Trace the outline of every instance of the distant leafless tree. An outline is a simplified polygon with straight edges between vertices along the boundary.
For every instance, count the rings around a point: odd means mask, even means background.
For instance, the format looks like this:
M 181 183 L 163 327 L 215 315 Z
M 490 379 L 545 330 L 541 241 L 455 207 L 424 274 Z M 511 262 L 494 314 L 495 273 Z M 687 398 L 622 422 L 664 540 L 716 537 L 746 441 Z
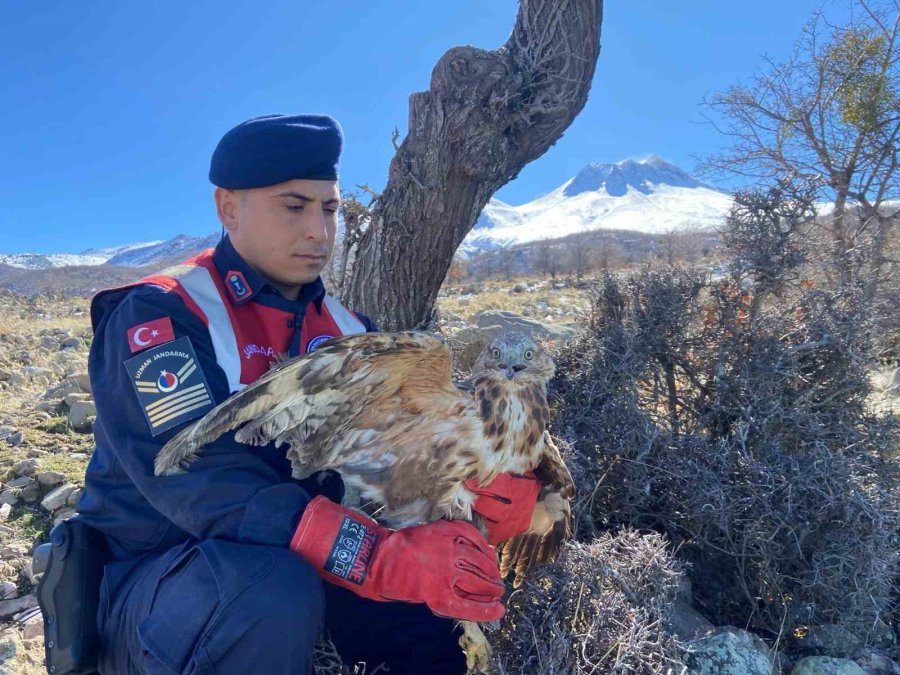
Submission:
M 538 244 L 534 251 L 534 264 L 536 269 L 544 276 L 550 275 L 554 280 L 560 268 L 559 252 L 555 244 L 549 241 L 543 241 Z
M 569 238 L 565 244 L 567 256 L 567 264 L 569 269 L 576 277 L 577 281 L 581 281 L 586 274 L 591 270 L 594 262 L 595 253 L 592 238 L 586 233 L 582 233 L 574 237 Z
M 364 233 L 356 251 L 351 280 L 342 297 L 346 304 L 369 315 L 387 331 L 426 325 L 431 322 L 434 303 L 454 253 L 493 194 L 555 143 L 585 105 L 599 54 L 603 0 L 521 0 L 515 26 L 503 47 L 491 51 L 469 46 L 454 47 L 444 54 L 433 69 L 429 90 L 410 97 L 408 132 L 392 159 L 387 185 L 373 207 L 371 224 Z
M 763 72 L 746 85 L 735 86 L 706 102 L 711 119 L 733 141 L 729 150 L 705 160 L 706 169 L 744 176 L 769 179 L 789 174 L 822 180 L 821 198 L 835 202 L 827 223 L 837 286 L 853 284 L 861 264 L 870 265 L 873 290 L 883 272 L 885 243 L 895 221 L 886 202 L 900 198 L 900 49 L 897 42 L 900 29 L 900 3 L 896 0 L 850 0 L 851 16 L 846 25 L 832 26 L 818 12 L 804 29 L 789 60 L 781 64 L 768 59 Z

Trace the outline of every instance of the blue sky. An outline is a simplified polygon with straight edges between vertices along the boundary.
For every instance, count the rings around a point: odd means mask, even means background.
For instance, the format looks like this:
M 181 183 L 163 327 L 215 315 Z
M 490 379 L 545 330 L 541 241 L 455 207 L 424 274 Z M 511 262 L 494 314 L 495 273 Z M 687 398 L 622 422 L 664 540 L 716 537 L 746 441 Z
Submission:
M 432 67 L 447 48 L 465 43 L 492 49 L 506 41 L 517 12 L 515 0 L 458 0 L 432 3 L 420 0 L 304 2 L 300 0 L 235 3 L 209 0 L 137 2 L 100 0 L 85 3 L 0 0 L 0 231 L 0 252 L 68 252 L 186 234 L 205 234 L 218 230 L 207 175 L 209 157 L 220 136 L 233 125 L 253 115 L 275 112 L 327 112 L 340 119 L 346 136 L 341 182 L 345 188 L 367 182 L 378 190 L 386 180 L 394 126 L 405 135 L 408 94 L 427 89 Z M 700 99 L 749 77 L 761 67 L 763 54 L 783 58 L 819 0 L 757 0 L 751 4 L 714 0 L 607 0 L 602 32 L 602 47 L 589 102 L 562 139 L 496 196 L 516 205 L 558 186 L 586 164 L 657 154 L 691 171 L 697 156 L 718 149 L 723 139 L 701 118 Z

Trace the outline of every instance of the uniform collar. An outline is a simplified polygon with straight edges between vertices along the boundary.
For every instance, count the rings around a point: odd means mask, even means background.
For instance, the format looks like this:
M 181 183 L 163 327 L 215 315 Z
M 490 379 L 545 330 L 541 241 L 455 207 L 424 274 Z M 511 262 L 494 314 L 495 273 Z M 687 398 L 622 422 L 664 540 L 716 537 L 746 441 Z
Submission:
M 218 243 L 213 253 L 213 261 L 229 297 L 233 305 L 242 305 L 253 299 L 291 310 L 298 305 L 305 306 L 313 300 L 320 312 L 325 293 L 325 289 L 320 277 L 308 284 L 303 285 L 296 301 L 292 301 L 283 297 L 280 292 L 269 283 L 264 276 L 244 261 L 226 234 Z

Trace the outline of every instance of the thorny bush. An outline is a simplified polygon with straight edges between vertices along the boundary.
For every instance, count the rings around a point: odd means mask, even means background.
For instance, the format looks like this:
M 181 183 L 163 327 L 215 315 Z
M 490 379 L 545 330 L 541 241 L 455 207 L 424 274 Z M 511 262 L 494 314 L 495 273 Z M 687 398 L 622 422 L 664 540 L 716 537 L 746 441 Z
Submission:
M 803 636 L 806 626 L 828 623 L 841 624 L 873 643 L 888 636 L 900 558 L 896 419 L 872 415 L 866 404 L 869 388 L 866 369 L 871 332 L 864 300 L 850 291 L 828 292 L 799 278 L 797 228 L 802 219 L 789 220 L 791 208 L 803 213 L 808 206 L 803 193 L 784 182 L 764 195 L 739 195 L 724 237 L 734 255 L 731 275 L 714 281 L 692 270 L 646 270 L 623 279 L 608 277 L 595 290 L 592 321 L 577 341 L 561 349 L 552 393 L 557 411 L 553 432 L 574 444 L 570 458 L 579 488 L 576 537 L 588 542 L 602 532 L 626 526 L 665 534 L 690 566 L 695 603 L 714 623 L 747 626 L 782 647 Z M 774 247 L 747 257 L 739 254 L 752 234 L 754 244 Z M 756 229 L 778 225 L 777 236 L 760 236 Z

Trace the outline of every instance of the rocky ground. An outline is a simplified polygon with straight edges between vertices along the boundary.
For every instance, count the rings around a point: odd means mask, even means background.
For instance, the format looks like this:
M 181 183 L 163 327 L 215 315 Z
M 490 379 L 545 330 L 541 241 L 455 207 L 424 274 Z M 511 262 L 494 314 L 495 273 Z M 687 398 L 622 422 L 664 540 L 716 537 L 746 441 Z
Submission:
M 27 299 L 0 291 L 0 488 L 0 620 L 5 627 L 0 634 L 0 673 L 34 673 L 43 671 L 43 628 L 34 593 L 37 580 L 31 569 L 31 553 L 35 545 L 45 539 L 51 525 L 73 514 L 85 468 L 93 446 L 91 431 L 94 412 L 86 370 L 90 333 L 86 299 L 46 297 Z
M 37 579 L 31 568 L 31 554 L 36 544 L 46 540 L 51 525 L 73 515 L 94 441 L 91 433 L 94 411 L 86 369 L 91 337 L 87 299 L 57 296 L 23 297 L 0 289 L 0 527 L 0 675 L 43 672 L 43 627 L 34 596 Z M 453 286 L 444 289 L 438 302 L 443 332 L 451 338 L 458 365 L 465 370 L 486 340 L 501 329 L 518 328 L 547 341 L 572 337 L 578 324 L 586 320 L 589 304 L 584 289 L 555 280 L 514 280 L 485 287 Z M 772 669 L 772 654 L 762 640 L 742 630 L 730 627 L 713 628 L 691 605 L 689 594 L 680 593 L 667 628 L 692 645 L 691 672 L 711 675 L 780 672 L 779 665 Z M 897 675 L 900 667 L 861 645 L 856 662 L 828 657 L 828 646 L 853 636 L 815 635 L 825 645 L 811 661 L 790 664 L 783 672 L 798 675 L 814 673 Z M 887 365 L 872 375 L 876 392 L 874 406 L 900 409 L 900 373 Z

